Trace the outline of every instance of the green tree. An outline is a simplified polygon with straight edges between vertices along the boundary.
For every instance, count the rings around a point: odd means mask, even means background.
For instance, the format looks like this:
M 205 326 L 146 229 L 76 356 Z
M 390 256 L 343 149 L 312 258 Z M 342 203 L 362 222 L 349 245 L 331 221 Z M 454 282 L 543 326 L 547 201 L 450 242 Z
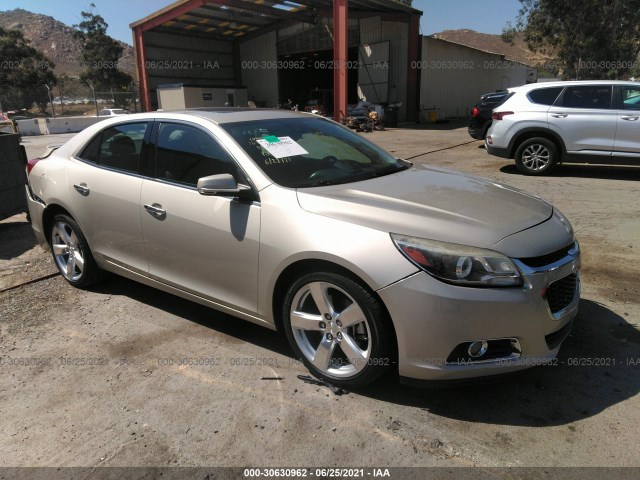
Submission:
M 0 27 L 0 58 L 2 62 L 0 66 L 0 101 L 4 110 L 31 109 L 35 103 L 44 114 L 47 108 L 49 99 L 45 83 L 51 87 L 56 84 L 56 78 L 52 70 L 54 65 L 41 53 L 31 46 L 19 30 L 6 30 Z
M 625 79 L 637 73 L 640 50 L 640 0 L 519 0 L 522 5 L 515 30 L 522 32 L 529 47 L 536 52 L 551 48 L 558 60 L 558 68 L 563 79 Z M 514 28 L 508 25 L 503 33 L 503 38 L 507 39 L 512 38 Z
M 85 68 L 80 76 L 81 81 L 87 85 L 93 85 L 96 90 L 122 92 L 127 91 L 132 80 L 131 76 L 117 68 L 124 49 L 121 45 L 107 34 L 108 25 L 102 17 L 92 12 L 81 11 L 81 15 L 84 20 L 74 27 L 73 37 L 81 41 L 82 55 L 82 62 Z M 90 6 L 95 8 L 94 3 Z

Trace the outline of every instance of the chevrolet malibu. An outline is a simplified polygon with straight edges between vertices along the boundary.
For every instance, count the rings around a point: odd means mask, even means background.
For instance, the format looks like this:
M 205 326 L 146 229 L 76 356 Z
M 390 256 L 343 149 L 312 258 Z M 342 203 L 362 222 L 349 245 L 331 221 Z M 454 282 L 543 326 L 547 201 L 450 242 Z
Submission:
M 284 333 L 296 355 L 314 375 L 341 386 L 360 387 L 392 370 L 408 381 L 459 379 L 505 373 L 552 361 L 571 329 L 580 297 L 580 251 L 570 223 L 557 209 L 536 197 L 498 183 L 444 169 L 415 165 L 395 157 L 341 125 L 317 116 L 287 111 L 224 109 L 135 114 L 106 120 L 86 129 L 31 168 L 26 189 L 33 228 L 41 246 L 50 250 L 59 272 L 73 286 L 85 288 L 111 272 Z

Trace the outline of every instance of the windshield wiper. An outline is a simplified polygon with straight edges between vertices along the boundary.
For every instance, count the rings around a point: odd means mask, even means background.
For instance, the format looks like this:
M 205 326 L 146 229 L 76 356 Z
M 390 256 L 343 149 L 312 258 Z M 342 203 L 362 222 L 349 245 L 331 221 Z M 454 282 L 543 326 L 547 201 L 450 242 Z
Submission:
M 304 186 L 303 188 L 313 187 L 324 186 L 334 185 L 335 183 L 328 180 L 319 180 L 317 181 Z
M 406 164 L 402 165 L 390 165 L 380 169 L 374 172 L 372 176 L 374 178 L 383 176 L 387 175 L 408 169 L 409 165 Z

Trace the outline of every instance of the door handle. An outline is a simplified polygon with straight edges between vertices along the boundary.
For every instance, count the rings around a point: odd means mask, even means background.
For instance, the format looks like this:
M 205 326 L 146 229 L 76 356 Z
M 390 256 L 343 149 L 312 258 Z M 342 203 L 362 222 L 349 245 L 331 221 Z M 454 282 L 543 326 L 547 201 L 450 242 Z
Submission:
M 557 114 L 551 114 L 552 117 L 557 118 L 565 118 L 569 115 L 565 113 L 559 113 Z
M 632 116 L 621 116 L 622 121 L 623 120 L 630 121 L 635 121 L 639 119 L 640 119 L 640 116 L 634 115 Z
M 88 196 L 90 192 L 90 190 L 84 181 L 83 183 L 73 185 L 76 191 L 82 195 L 84 196 Z
M 150 214 L 159 219 L 162 219 L 166 217 L 166 212 L 162 207 L 160 204 L 155 203 L 151 205 L 145 203 L 144 207 Z

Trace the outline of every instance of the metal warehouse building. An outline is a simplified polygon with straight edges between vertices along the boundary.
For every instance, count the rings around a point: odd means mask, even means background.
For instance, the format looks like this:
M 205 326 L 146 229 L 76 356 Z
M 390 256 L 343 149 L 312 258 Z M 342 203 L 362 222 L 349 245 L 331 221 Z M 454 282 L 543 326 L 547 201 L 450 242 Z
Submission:
M 421 58 L 417 65 L 420 71 L 420 102 L 422 111 L 436 111 L 439 118 L 462 117 L 467 116 L 471 107 L 476 103 L 482 94 L 534 82 L 537 78 L 537 71 L 529 66 L 507 58 L 503 55 L 474 48 L 434 37 L 422 37 Z
M 145 110 L 159 109 L 164 98 L 165 108 L 185 106 L 220 106 L 226 103 L 238 106 L 253 102 L 258 106 L 271 107 L 290 99 L 302 108 L 314 104 L 321 105 L 336 118 L 346 115 L 347 106 L 363 98 L 373 103 L 398 104 L 398 120 L 417 120 L 419 104 L 419 72 L 415 66 L 420 57 L 419 21 L 422 12 L 411 7 L 410 0 L 301 0 L 297 2 L 264 0 L 181 0 L 132 24 L 142 104 Z

